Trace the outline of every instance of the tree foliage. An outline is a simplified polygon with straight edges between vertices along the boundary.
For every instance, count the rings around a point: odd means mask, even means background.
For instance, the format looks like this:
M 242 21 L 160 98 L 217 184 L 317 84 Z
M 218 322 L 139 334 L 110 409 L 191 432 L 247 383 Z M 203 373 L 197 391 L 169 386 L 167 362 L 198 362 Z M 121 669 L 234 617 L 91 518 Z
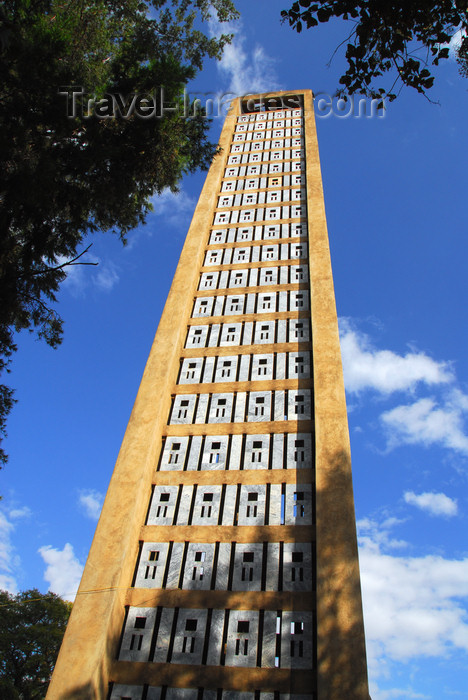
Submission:
M 317 2 L 310 0 L 298 0 L 293 3 L 290 9 L 281 11 L 283 20 L 287 22 L 299 33 L 304 27 L 308 29 L 335 18 L 349 21 L 350 34 L 343 43 L 346 47 L 347 70 L 341 77 L 339 94 L 359 93 L 374 98 L 386 98 L 390 101 L 394 100 L 403 85 L 410 86 L 425 95 L 435 80 L 429 69 L 450 56 L 448 44 L 457 28 L 466 33 L 468 26 L 468 0 L 405 0 L 401 2 L 389 2 L 385 0 L 324 0 Z M 383 87 L 380 83 L 385 73 L 391 74 L 392 87 Z M 468 40 L 464 39 L 465 49 L 468 49 Z
M 13 595 L 5 591 L 0 591 L 0 700 L 39 700 L 45 696 L 71 610 L 71 604 L 65 602 L 58 596 L 52 593 L 41 594 L 36 588 Z
M 62 321 L 53 305 L 69 264 L 78 264 L 79 246 L 88 232 L 113 230 L 125 242 L 126 234 L 145 219 L 151 208 L 150 197 L 168 187 L 174 191 L 184 173 L 208 167 L 216 149 L 207 139 L 208 121 L 201 115 L 183 118 L 183 89 L 201 68 L 206 57 L 219 58 L 229 37 L 211 38 L 200 29 L 213 13 L 222 22 L 238 16 L 231 0 L 124 0 L 6 0 L 0 9 L 0 151 L 3 161 L 0 170 L 0 370 L 6 370 L 15 348 L 15 332 L 25 329 L 34 330 L 51 346 L 56 347 L 62 339 Z M 142 112 L 126 110 L 134 95 L 158 95 L 158 115 L 162 112 L 160 86 L 164 86 L 164 117 L 142 118 Z M 4 385 L 0 392 L 0 430 L 5 428 L 5 417 L 13 402 L 12 390 Z M 113 117 L 101 109 L 114 95 L 120 96 L 124 111 Z M 76 110 L 71 110 L 66 88 L 84 88 L 76 98 Z M 96 117 L 100 105 L 103 118 Z M 98 102 L 88 103 L 91 95 Z M 6 455 L 0 450 L 0 462 Z
M 460 74 L 468 78 L 468 40 L 464 40 L 466 41 L 461 41 L 459 46 L 457 50 L 457 59 L 459 66 Z

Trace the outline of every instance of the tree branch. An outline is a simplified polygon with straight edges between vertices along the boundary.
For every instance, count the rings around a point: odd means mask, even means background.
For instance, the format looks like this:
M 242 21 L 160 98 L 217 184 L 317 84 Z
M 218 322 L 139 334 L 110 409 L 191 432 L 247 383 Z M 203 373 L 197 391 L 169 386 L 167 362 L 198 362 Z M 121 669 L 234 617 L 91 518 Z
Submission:
M 49 272 L 53 271 L 57 271 L 69 266 L 78 265 L 97 266 L 100 264 L 97 262 L 75 262 L 78 260 L 84 255 L 85 255 L 92 246 L 92 242 L 82 252 L 70 260 L 56 266 L 50 266 L 40 270 L 29 271 L 27 277 L 50 273 Z M 22 279 L 27 275 L 20 275 L 19 278 Z

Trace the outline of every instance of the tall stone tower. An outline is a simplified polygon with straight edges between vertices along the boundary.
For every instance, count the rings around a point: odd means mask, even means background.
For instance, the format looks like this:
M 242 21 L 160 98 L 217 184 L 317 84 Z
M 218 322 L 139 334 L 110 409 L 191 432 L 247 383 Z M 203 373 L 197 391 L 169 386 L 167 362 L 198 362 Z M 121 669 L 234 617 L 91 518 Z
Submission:
M 92 699 L 131 700 L 369 700 L 353 502 L 348 429 L 333 287 L 311 91 L 291 91 L 234 100 L 219 141 L 223 152 L 214 159 L 194 214 L 119 455 L 48 694 L 50 700 Z

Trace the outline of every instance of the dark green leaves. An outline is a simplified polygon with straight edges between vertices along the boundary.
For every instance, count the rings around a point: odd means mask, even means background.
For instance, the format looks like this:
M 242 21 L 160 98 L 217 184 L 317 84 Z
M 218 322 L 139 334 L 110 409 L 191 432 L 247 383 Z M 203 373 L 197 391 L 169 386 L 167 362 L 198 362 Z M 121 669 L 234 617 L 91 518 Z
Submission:
M 456 30 L 460 29 L 466 33 L 468 29 L 468 2 L 464 0 L 445 0 L 422 2 L 418 0 L 406 0 L 402 3 L 390 3 L 385 0 L 323 0 L 319 2 L 301 0 L 292 4 L 290 9 L 281 11 L 282 20 L 287 21 L 292 28 L 300 32 L 304 24 L 309 28 L 338 17 L 349 22 L 348 27 L 350 32 L 346 49 L 347 69 L 339 81 L 351 93 L 360 93 L 373 97 L 385 97 L 392 101 L 397 97 L 393 89 L 398 83 L 412 87 L 424 95 L 432 86 L 434 79 L 428 68 L 449 57 L 448 43 Z M 468 48 L 458 52 L 458 60 L 463 74 L 468 75 Z M 393 83 L 390 88 L 382 88 L 376 84 L 384 73 L 388 73 Z
M 0 590 L 0 700 L 38 700 L 45 697 L 48 685 L 70 613 L 71 605 L 52 593 L 42 594 L 35 588 L 15 595 Z
M 216 149 L 207 139 L 208 123 L 202 114 L 185 119 L 183 108 L 183 90 L 201 67 L 206 57 L 219 57 L 229 36 L 210 38 L 194 23 L 199 14 L 205 21 L 213 10 L 223 22 L 238 16 L 231 0 L 153 0 L 151 14 L 147 14 L 148 4 L 135 0 L 106 0 L 63 2 L 59 0 L 8 0 L 0 9 L 0 151 L 3 161 L 0 168 L 0 370 L 5 370 L 15 346 L 14 333 L 23 329 L 33 330 L 53 348 L 62 341 L 62 321 L 52 306 L 66 273 L 64 262 L 74 259 L 86 233 L 111 229 L 124 240 L 129 231 L 145 220 L 153 194 L 167 188 L 175 190 L 184 173 L 208 167 Z M 99 100 L 106 95 L 121 95 L 124 105 L 128 96 L 150 94 L 163 86 L 165 101 L 181 109 L 166 112 L 163 118 L 143 119 L 137 110 L 126 118 L 87 118 L 88 98 Z M 86 94 L 77 99 L 77 110 L 69 117 L 63 86 L 81 86 Z M 12 405 L 11 390 L 3 386 L 0 404 L 0 434 L 4 429 L 4 417 Z
M 457 54 L 458 61 L 460 68 L 460 73 L 466 77 L 468 77 L 468 39 L 466 36 L 461 43 L 458 49 Z

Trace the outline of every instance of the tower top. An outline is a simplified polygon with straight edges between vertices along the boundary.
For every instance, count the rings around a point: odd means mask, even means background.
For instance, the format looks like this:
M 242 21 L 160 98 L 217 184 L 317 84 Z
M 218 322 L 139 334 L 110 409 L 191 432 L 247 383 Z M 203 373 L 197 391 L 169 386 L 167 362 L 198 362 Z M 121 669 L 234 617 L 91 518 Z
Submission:
M 283 93 L 265 93 L 258 95 L 245 96 L 240 98 L 240 114 L 246 114 L 293 109 L 303 109 L 304 105 L 304 97 L 303 93 L 281 92 Z

